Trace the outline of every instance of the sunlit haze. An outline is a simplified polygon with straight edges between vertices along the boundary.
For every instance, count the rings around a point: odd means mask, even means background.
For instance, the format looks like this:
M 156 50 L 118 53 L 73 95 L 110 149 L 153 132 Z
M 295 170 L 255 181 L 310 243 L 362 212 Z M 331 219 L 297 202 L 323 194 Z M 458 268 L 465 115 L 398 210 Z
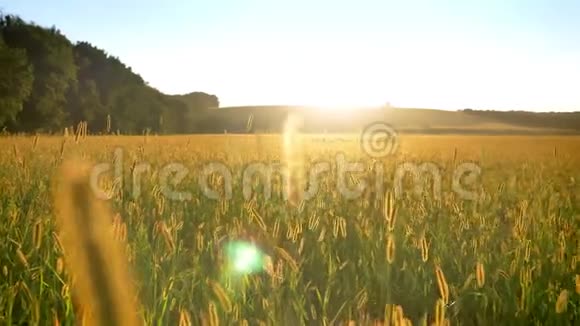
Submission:
M 383 105 L 388 102 L 395 106 L 449 109 L 517 109 L 551 111 L 580 111 L 580 1 L 504 1 L 264 1 L 118 1 L 104 0 L 100 2 L 20 0 L 0 2 L 1 9 L 42 25 L 55 26 L 74 41 L 87 41 L 118 57 L 154 87 L 169 94 L 203 91 L 218 95 L 221 106 L 264 105 L 314 105 L 338 107 Z

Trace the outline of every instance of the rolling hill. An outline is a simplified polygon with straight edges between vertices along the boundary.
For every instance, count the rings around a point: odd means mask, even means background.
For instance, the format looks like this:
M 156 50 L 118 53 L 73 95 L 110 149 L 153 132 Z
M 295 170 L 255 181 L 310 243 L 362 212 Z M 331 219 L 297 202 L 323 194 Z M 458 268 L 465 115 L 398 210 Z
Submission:
M 402 133 L 465 133 L 488 134 L 580 134 L 580 112 L 560 113 L 536 113 L 521 111 L 479 111 L 475 110 L 449 111 L 428 109 L 400 108 L 364 109 L 346 111 L 340 110 L 322 110 L 310 107 L 286 106 L 244 106 L 242 107 L 224 107 L 197 111 L 197 113 L 208 127 L 205 132 L 226 132 L 234 133 L 257 132 L 280 132 L 287 116 L 292 113 L 304 118 L 304 132 L 358 132 L 368 124 L 379 121 L 386 122 Z M 251 118 L 251 124 L 247 123 Z

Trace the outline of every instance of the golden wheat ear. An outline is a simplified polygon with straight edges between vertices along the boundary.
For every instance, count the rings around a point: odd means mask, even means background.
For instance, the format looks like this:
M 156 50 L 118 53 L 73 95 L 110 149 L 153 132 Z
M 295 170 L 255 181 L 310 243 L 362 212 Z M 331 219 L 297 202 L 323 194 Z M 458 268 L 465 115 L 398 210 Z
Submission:
M 90 183 L 90 165 L 79 161 L 71 161 L 63 164 L 55 183 L 55 210 L 57 223 L 65 257 L 66 267 L 73 281 L 71 285 L 83 312 L 76 317 L 81 323 L 91 325 L 117 325 L 130 326 L 144 324 L 138 315 L 138 304 L 129 271 L 127 259 L 124 254 L 125 246 L 114 237 L 112 216 L 109 212 L 106 203 L 96 197 Z

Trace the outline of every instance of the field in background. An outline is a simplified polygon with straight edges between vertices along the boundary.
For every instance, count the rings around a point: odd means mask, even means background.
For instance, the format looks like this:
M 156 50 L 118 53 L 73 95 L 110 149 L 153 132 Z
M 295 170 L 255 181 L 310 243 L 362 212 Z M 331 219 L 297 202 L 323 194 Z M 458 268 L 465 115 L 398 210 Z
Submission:
M 407 108 L 388 108 L 335 110 L 312 107 L 272 106 L 246 106 L 244 107 L 229 107 L 199 111 L 196 115 L 203 123 L 198 126 L 200 131 L 210 133 L 220 133 L 225 129 L 230 132 L 243 133 L 247 132 L 246 123 L 251 116 L 253 120 L 253 129 L 260 132 L 278 132 L 284 124 L 287 115 L 291 113 L 302 115 L 305 121 L 304 130 L 308 132 L 319 133 L 326 131 L 331 132 L 349 132 L 356 133 L 366 126 L 376 121 L 385 121 L 402 133 L 427 134 L 467 134 L 492 135 L 496 134 L 511 135 L 580 135 L 580 112 L 558 112 L 482 111 L 475 110 L 451 111 L 429 109 Z
M 390 156 L 374 160 L 361 151 L 358 137 L 347 134 L 305 136 L 303 149 L 306 165 L 327 160 L 333 168 L 321 178 L 320 189 L 314 198 L 296 207 L 282 199 L 283 185 L 279 177 L 272 180 L 273 197 L 265 198 L 263 185 L 256 179 L 254 197 L 245 200 L 242 189 L 242 174 L 248 164 L 283 160 L 282 137 L 275 135 L 156 136 L 20 137 L 0 137 L 0 324 L 73 323 L 76 308 L 63 264 L 63 253 L 56 235 L 52 187 L 59 166 L 71 156 L 96 163 L 122 164 L 123 178 L 106 177 L 101 185 L 113 198 L 107 202 L 115 217 L 115 238 L 125 246 L 146 323 L 162 325 L 212 324 L 321 325 L 361 321 L 364 326 L 378 320 L 407 318 L 418 325 L 447 319 L 452 325 L 547 324 L 575 324 L 580 320 L 580 136 L 443 136 L 409 135 L 400 137 L 398 150 Z M 245 276 L 224 273 L 223 246 L 229 241 L 241 239 L 255 242 L 270 258 L 265 271 Z M 404 163 L 430 163 L 440 167 L 442 189 L 439 198 L 427 189 L 421 194 L 412 193 L 413 179 L 406 177 L 403 194 L 394 195 L 396 170 Z M 214 200 L 204 195 L 197 179 L 205 165 L 212 162 L 232 171 L 232 198 Z M 350 188 L 362 183 L 369 185 L 358 199 L 346 199 L 338 192 L 336 159 L 340 152 L 351 162 L 361 162 L 366 169 L 346 178 Z M 160 170 L 169 163 L 181 163 L 189 171 L 175 188 L 192 194 L 191 200 L 181 201 L 166 198 L 159 187 Z M 453 170 L 464 161 L 479 165 L 482 174 L 466 187 L 478 195 L 474 200 L 463 199 L 451 190 Z M 141 173 L 140 194 L 135 196 L 132 172 L 140 163 L 149 163 L 150 169 Z M 215 190 L 223 186 L 225 179 L 213 174 L 207 181 Z M 383 165 L 383 176 L 378 178 L 376 164 Z M 119 147 L 123 156 L 114 156 Z M 434 180 L 426 178 L 429 187 Z

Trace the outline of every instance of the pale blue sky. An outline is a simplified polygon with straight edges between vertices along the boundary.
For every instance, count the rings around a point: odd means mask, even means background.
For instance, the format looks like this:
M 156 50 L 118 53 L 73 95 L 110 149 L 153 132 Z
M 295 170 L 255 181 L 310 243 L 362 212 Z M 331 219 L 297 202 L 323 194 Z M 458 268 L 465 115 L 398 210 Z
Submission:
M 377 105 L 388 101 L 397 106 L 460 109 L 466 107 L 488 109 L 580 110 L 580 1 L 574 0 L 446 0 L 353 1 L 301 0 L 286 1 L 266 0 L 220 0 L 196 1 L 108 0 L 92 1 L 0 0 L 0 8 L 42 25 L 54 25 L 74 41 L 86 40 L 118 57 L 153 86 L 167 93 L 184 93 L 192 91 L 204 91 L 217 94 L 223 106 L 261 104 L 353 105 Z

